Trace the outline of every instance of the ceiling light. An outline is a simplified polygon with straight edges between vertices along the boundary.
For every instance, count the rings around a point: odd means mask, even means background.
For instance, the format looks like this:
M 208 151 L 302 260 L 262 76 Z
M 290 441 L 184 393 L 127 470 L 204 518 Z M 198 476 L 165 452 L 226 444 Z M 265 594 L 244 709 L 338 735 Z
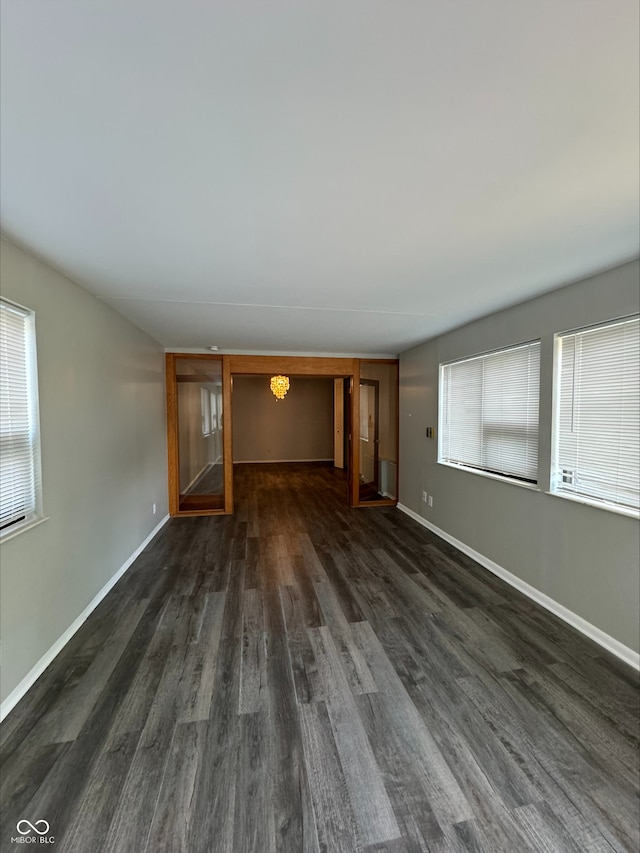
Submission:
M 290 382 L 288 377 L 281 375 L 277 375 L 270 378 L 270 388 L 277 401 L 284 399 L 290 387 Z

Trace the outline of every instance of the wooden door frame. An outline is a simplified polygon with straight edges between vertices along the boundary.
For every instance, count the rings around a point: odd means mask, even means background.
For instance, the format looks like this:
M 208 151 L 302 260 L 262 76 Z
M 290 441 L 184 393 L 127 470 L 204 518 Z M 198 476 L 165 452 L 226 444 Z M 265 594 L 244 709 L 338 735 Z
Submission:
M 351 505 L 355 507 L 396 506 L 398 502 L 399 468 L 399 359 L 384 359 L 366 358 L 364 359 L 354 359 L 357 363 L 357 373 L 354 378 L 354 391 L 356 387 L 358 391 L 351 396 L 355 398 L 352 402 L 353 419 L 357 426 L 359 437 L 360 397 L 361 365 L 372 363 L 396 365 L 396 403 L 394 415 L 396 426 L 395 458 L 396 462 L 396 481 L 395 488 L 396 498 L 383 498 L 373 501 L 364 501 L 359 498 L 359 469 L 360 465 L 359 440 L 350 442 L 354 445 L 353 451 L 354 459 L 354 473 L 352 477 L 352 498 Z M 354 434 L 354 428 L 352 424 L 351 433 Z
M 233 508 L 232 478 L 232 465 L 227 461 L 231 459 L 231 400 L 230 381 L 226 371 L 224 355 L 171 352 L 165 354 L 168 469 L 168 483 L 169 515 L 174 516 L 200 516 L 232 514 Z M 222 418 L 223 448 L 224 509 L 202 509 L 180 510 L 179 457 L 178 422 L 178 401 L 176 367 L 176 360 L 187 359 L 221 362 L 223 406 Z
M 360 461 L 359 440 L 355 440 L 354 430 L 359 430 L 360 392 L 360 359 L 347 357 L 279 356 L 264 356 L 233 354 L 216 354 L 168 352 L 165 356 L 166 382 L 169 510 L 171 516 L 233 514 L 232 385 L 233 374 L 258 375 L 291 374 L 295 375 L 343 378 L 350 382 L 351 398 L 349 454 L 350 472 L 349 494 L 351 507 L 396 505 L 397 500 L 388 499 L 371 502 L 359 501 L 359 475 Z M 179 464 L 176 362 L 178 358 L 198 359 L 222 362 L 224 509 L 179 511 Z M 399 364 L 397 359 L 364 359 L 361 361 Z M 396 424 L 398 421 L 398 413 L 396 408 Z

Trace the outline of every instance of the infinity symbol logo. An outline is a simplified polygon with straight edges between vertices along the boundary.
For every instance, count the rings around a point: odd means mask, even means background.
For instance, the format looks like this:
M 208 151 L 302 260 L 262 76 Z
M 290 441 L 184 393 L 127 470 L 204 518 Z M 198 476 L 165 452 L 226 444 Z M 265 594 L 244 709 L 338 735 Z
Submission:
M 24 819 L 19 821 L 16 827 L 17 831 L 22 835 L 26 835 L 33 831 L 40 835 L 44 835 L 49 832 L 50 825 L 46 820 L 42 819 L 38 820 L 33 824 L 29 821 Z

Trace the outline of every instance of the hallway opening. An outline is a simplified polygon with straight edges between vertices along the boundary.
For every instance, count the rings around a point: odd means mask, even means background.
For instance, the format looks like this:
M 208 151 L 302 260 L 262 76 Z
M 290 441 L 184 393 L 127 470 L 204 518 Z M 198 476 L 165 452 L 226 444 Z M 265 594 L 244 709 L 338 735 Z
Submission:
M 221 355 L 166 353 L 169 496 L 170 515 L 231 514 L 234 510 L 234 465 L 240 463 L 305 462 L 333 460 L 334 467 L 347 471 L 346 503 L 351 506 L 396 505 L 398 491 L 398 360 L 278 356 Z M 285 375 L 295 388 L 282 401 L 269 396 L 268 378 L 277 374 Z M 376 387 L 375 398 L 370 398 L 366 390 Z

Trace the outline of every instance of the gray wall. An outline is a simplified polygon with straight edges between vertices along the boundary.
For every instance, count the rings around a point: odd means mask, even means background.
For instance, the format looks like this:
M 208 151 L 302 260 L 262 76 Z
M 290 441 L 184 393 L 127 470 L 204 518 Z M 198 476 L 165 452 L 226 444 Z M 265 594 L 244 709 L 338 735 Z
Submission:
M 167 512 L 166 447 L 164 391 L 164 359 L 161 347 L 92 295 L 30 255 L 2 239 L 1 264 L 2 295 L 36 311 L 44 511 L 49 520 L 3 543 L 1 564 L 2 700 L 10 693 L 61 636 Z M 157 515 L 152 514 L 152 503 L 157 502 Z
M 639 586 L 639 525 L 636 519 L 548 495 L 551 437 L 553 333 L 636 313 L 640 309 L 639 264 L 635 261 L 478 320 L 401 354 L 400 362 L 400 502 L 632 649 L 638 652 Z M 539 492 L 436 464 L 437 440 L 425 439 L 425 426 L 437 426 L 438 363 L 537 338 L 541 339 L 540 441 Z M 434 507 L 428 508 L 421 500 L 422 489 L 434 496 Z
M 301 378 L 291 377 L 291 388 L 284 400 L 277 401 L 270 390 L 268 376 L 233 376 L 233 462 L 333 459 L 333 379 L 305 377 Z

